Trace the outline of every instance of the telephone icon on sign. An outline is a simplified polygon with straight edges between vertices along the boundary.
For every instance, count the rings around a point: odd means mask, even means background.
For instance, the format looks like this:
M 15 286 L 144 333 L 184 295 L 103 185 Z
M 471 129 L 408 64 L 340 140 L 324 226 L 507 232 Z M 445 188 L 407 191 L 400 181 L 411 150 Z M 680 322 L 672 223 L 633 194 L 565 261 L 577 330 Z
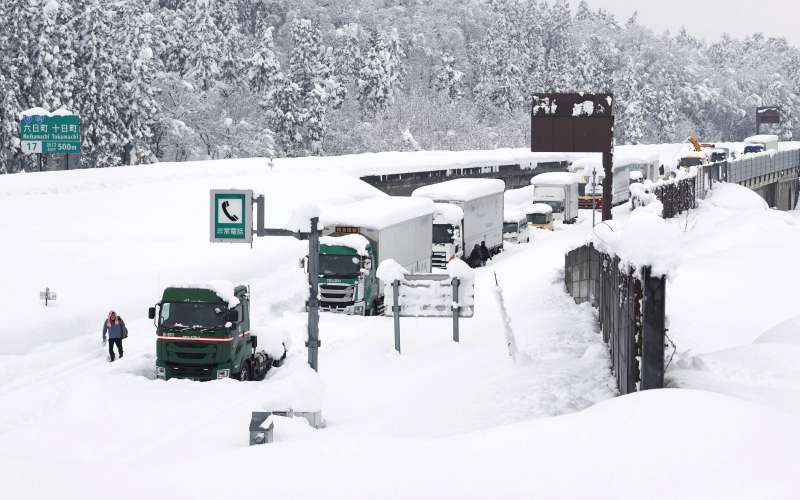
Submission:
M 231 222 L 238 222 L 239 220 L 239 216 L 235 214 L 231 214 L 228 209 L 230 205 L 230 202 L 226 200 L 227 201 L 223 201 L 221 207 L 224 214 Z

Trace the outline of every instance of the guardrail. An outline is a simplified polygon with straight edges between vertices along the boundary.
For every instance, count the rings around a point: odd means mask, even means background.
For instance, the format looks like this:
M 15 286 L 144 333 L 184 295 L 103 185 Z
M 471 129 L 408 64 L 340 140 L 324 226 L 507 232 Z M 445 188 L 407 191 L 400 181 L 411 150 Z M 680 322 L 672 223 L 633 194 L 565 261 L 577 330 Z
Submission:
M 769 175 L 800 166 L 800 149 L 795 149 L 749 155 L 746 157 L 728 161 L 727 164 L 727 181 L 737 183 L 752 179 L 757 177 Z

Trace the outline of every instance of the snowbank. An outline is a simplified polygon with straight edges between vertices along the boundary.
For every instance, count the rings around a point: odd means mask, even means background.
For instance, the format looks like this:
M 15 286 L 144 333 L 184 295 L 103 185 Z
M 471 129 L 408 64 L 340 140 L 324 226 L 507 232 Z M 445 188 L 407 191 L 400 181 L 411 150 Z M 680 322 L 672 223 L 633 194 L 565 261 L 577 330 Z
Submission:
M 353 249 L 359 255 L 364 256 L 368 255 L 367 248 L 369 245 L 367 238 L 359 234 L 344 234 L 346 235 L 330 236 L 324 236 L 320 238 L 319 245 L 334 246 L 341 246 Z
M 778 324 L 761 334 L 758 338 L 754 340 L 754 343 L 787 344 L 795 344 L 800 345 L 800 316 L 795 316 Z
M 401 281 L 405 279 L 405 275 L 408 274 L 408 270 L 407 270 L 393 259 L 385 259 L 380 264 L 376 271 L 376 275 L 380 281 L 390 286 L 393 281 L 397 280 Z M 388 296 L 391 297 L 391 291 Z
M 769 210 L 769 206 L 763 198 L 753 191 L 748 188 L 736 184 L 724 183 L 714 185 L 712 196 L 707 199 L 707 203 L 715 207 L 728 210 L 745 212 L 762 211 Z
M 358 201 L 353 203 L 331 207 L 322 213 L 321 221 L 325 227 L 342 226 L 354 226 L 377 230 L 383 229 L 412 219 L 428 216 L 432 217 L 434 212 L 434 205 L 432 200 L 418 197 L 385 197 Z
M 497 179 L 461 178 L 421 187 L 416 189 L 412 193 L 412 197 L 422 197 L 431 199 L 437 201 L 456 201 L 465 202 L 488 196 L 495 194 L 502 193 L 505 189 L 505 185 L 504 181 Z

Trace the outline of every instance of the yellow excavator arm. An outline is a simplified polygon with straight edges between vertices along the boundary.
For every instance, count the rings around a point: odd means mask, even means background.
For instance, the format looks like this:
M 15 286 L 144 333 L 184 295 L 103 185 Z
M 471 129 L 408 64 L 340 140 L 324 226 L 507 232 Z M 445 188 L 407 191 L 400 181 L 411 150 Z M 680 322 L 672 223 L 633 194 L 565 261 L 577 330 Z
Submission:
M 702 147 L 697 138 L 695 134 L 693 134 L 686 140 L 691 143 L 697 153 L 702 151 Z

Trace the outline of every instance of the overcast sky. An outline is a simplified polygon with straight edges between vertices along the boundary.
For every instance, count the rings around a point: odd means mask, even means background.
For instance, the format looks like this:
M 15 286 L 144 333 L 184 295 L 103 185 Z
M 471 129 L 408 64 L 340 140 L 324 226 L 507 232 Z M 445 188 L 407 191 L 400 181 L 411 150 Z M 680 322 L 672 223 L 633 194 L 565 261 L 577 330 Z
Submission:
M 760 0 L 754 1 L 724 0 L 586 0 L 592 8 L 603 8 L 611 12 L 621 21 L 628 19 L 634 11 L 638 11 L 640 23 L 659 32 L 669 29 L 674 34 L 684 25 L 690 33 L 708 40 L 718 39 L 721 34 L 726 32 L 736 37 L 740 37 L 756 32 L 761 32 L 769 36 L 782 36 L 795 46 L 800 46 L 800 0 Z M 571 0 L 573 7 L 577 6 L 580 0 Z

